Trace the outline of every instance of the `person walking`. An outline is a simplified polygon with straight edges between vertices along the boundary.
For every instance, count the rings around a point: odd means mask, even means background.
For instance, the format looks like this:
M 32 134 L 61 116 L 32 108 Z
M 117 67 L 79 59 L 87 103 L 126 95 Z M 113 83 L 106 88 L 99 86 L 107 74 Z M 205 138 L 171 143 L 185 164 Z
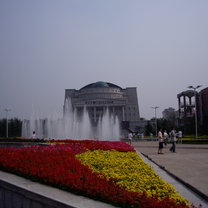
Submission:
M 165 147 L 167 145 L 168 139 L 168 132 L 167 134 L 166 129 L 163 134 L 164 141 Z
M 177 142 L 176 137 L 176 133 L 175 128 L 173 128 L 170 133 L 170 137 L 171 139 L 172 145 L 170 149 L 170 151 L 174 152 L 175 154 L 176 146 L 176 140 Z
M 162 129 L 160 129 L 160 131 L 158 133 L 158 137 L 159 145 L 158 150 L 158 154 L 163 154 L 163 152 L 162 152 L 164 140 L 163 141 Z
M 131 145 L 133 136 L 132 132 L 129 132 L 128 137 L 129 144 Z
M 180 142 L 182 145 L 182 131 L 178 131 L 178 144 Z

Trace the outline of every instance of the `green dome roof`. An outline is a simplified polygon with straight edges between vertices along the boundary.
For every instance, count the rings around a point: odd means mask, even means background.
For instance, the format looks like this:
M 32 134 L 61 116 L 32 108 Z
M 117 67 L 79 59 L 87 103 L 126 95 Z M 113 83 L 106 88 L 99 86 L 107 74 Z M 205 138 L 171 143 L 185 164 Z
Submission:
M 122 89 L 122 88 L 114 84 L 108 82 L 98 81 L 99 82 L 92 83 L 87 85 L 80 89 L 80 90 L 88 88 L 105 88 L 108 87 L 106 88 L 110 87 Z
M 93 83 L 91 87 L 109 87 L 108 83 L 100 81 Z

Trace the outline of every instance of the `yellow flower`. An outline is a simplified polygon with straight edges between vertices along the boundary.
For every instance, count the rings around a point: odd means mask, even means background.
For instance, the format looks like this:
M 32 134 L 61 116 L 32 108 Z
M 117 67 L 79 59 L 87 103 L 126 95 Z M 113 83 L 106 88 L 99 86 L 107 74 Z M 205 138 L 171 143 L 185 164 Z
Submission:
M 120 152 L 113 150 L 108 151 L 100 150 L 96 150 L 92 151 L 88 151 L 84 153 L 75 155 L 83 164 L 84 164 L 90 167 L 93 171 L 101 173 L 108 179 L 113 177 L 114 182 L 118 185 L 123 187 L 129 191 L 133 191 L 141 193 L 145 191 L 149 197 L 150 196 L 157 195 L 159 199 L 166 197 L 168 197 L 179 203 L 185 202 L 188 203 L 188 200 L 182 198 L 171 185 L 166 182 L 159 177 L 150 166 L 143 162 L 137 153 L 133 152 Z

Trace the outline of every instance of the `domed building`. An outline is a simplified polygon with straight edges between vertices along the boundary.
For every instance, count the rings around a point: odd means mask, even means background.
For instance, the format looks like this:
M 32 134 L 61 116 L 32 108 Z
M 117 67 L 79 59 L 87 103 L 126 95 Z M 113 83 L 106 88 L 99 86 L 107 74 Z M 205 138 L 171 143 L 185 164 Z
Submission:
M 72 106 L 72 109 L 77 111 L 78 114 L 82 112 L 85 107 L 88 111 L 90 120 L 93 125 L 97 125 L 99 120 L 103 115 L 107 108 L 111 115 L 114 115 L 118 117 L 120 123 L 122 128 L 134 130 L 139 124 L 140 117 L 136 87 L 129 87 L 124 89 L 117 85 L 108 82 L 98 81 L 99 82 L 92 83 L 85 86 L 78 90 L 74 89 L 65 89 L 65 101 L 70 98 Z M 64 105 L 64 111 L 66 106 Z

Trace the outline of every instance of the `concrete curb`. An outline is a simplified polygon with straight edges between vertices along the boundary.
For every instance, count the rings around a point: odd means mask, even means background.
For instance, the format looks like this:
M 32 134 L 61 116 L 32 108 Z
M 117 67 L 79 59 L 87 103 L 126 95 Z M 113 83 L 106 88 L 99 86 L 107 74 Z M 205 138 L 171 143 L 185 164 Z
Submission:
M 67 205 L 65 204 L 37 193 L 30 191 L 14 185 L 10 183 L 0 180 L 0 188 L 1 192 L 0 201 L 0 207 L 15 207 L 21 207 L 28 208 L 31 206 L 42 207 L 61 208 L 59 207 L 66 208 L 76 208 L 73 206 Z
M 99 201 L 94 200 L 84 196 L 78 195 L 56 188 L 47 185 L 32 181 L 28 179 L 9 173 L 0 170 L 0 208 L 6 207 L 25 208 L 61 208 L 98 208 L 96 207 L 103 208 L 113 208 L 114 206 L 110 204 Z

